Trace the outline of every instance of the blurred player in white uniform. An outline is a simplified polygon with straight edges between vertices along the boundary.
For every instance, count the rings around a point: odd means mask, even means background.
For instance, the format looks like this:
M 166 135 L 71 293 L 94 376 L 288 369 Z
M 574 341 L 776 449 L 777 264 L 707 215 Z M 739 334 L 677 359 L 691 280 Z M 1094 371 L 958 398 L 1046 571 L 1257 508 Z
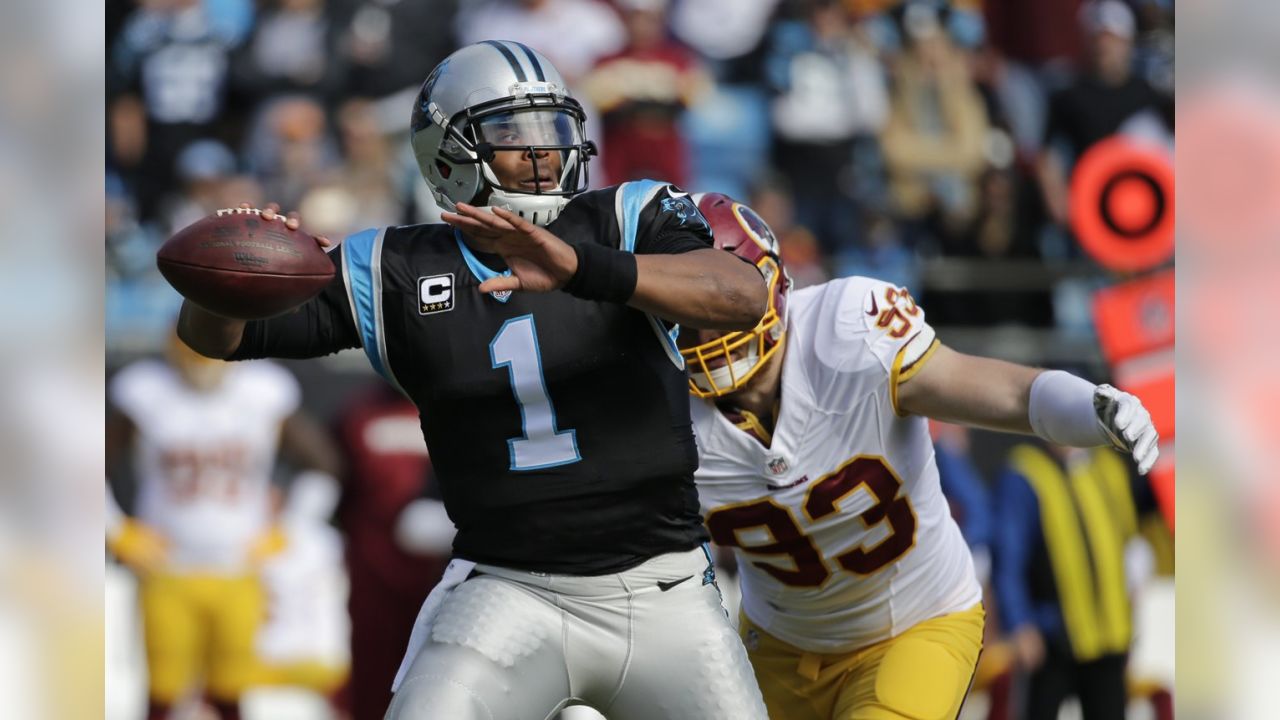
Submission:
M 1054 443 L 1081 446 L 1112 444 L 1133 457 L 1144 474 L 1155 460 L 1157 436 L 1146 411 L 1135 397 L 1058 371 L 1045 371 L 957 353 L 941 344 L 906 290 L 866 277 L 846 278 L 790 293 L 772 232 L 755 212 L 723 195 L 694 196 L 714 231 L 716 244 L 758 265 L 771 285 L 771 308 L 755 331 L 725 334 L 686 331 L 680 337 L 693 395 L 704 399 L 691 406 L 701 463 L 696 478 L 708 527 L 714 540 L 737 551 L 742 584 L 742 635 L 772 718 L 799 720 L 906 718 L 932 720 L 957 716 L 981 649 L 984 615 L 972 558 L 942 494 L 926 417 L 1011 432 L 1035 433 Z
M 138 575 L 149 678 L 149 719 L 166 719 L 174 706 L 202 685 L 212 708 L 225 720 L 239 718 L 239 699 L 246 687 L 268 678 L 254 645 L 267 611 L 267 595 L 258 573 L 264 561 L 287 547 L 284 532 L 274 522 L 271 481 L 278 449 L 306 479 L 297 490 L 332 483 L 338 461 L 317 426 L 299 411 L 300 389 L 288 371 L 269 363 L 233 365 L 200 357 L 174 337 L 165 360 L 143 360 L 126 367 L 111 379 L 107 393 L 112 409 L 107 422 L 107 465 L 115 468 L 123 454 L 131 452 L 137 491 L 135 515 L 125 516 L 108 492 L 108 547 Z M 305 507 L 317 493 L 305 490 L 297 495 Z

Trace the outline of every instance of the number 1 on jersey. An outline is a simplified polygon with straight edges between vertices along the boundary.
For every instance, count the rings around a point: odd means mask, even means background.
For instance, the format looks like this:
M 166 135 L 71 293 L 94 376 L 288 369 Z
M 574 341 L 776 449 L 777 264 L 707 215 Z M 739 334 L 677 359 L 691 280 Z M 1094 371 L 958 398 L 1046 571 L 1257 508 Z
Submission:
M 523 437 L 507 439 L 511 460 L 510 469 L 514 471 L 534 470 L 573 463 L 581 460 L 576 443 L 576 432 L 572 429 L 557 431 L 554 410 L 547 392 L 533 315 L 525 315 L 507 320 L 494 337 L 489 346 L 492 364 L 495 369 L 507 366 L 516 401 L 521 413 Z

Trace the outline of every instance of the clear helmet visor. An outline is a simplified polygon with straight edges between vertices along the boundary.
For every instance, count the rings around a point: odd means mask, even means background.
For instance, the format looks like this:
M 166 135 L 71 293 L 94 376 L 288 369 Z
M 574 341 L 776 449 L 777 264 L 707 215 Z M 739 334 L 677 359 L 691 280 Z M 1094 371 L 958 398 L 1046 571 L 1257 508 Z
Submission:
M 571 195 L 583 190 L 585 178 L 580 171 L 583 142 L 581 119 L 569 111 L 553 108 L 532 108 L 498 112 L 482 116 L 473 121 L 471 129 L 477 144 L 487 144 L 493 153 L 482 165 L 487 179 L 494 188 L 507 193 L 542 195 Z
M 529 109 L 496 113 L 479 118 L 473 123 L 477 142 L 489 143 L 496 150 L 504 148 L 574 148 L 581 144 L 580 124 L 575 116 L 562 110 L 547 108 L 533 108 Z

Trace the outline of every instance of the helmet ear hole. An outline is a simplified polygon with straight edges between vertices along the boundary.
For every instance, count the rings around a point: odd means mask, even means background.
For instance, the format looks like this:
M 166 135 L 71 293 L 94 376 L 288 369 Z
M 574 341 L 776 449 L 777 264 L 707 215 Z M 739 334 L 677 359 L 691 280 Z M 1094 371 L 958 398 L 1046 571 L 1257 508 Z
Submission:
M 452 167 L 441 160 L 436 160 L 435 167 L 442 178 L 447 179 L 449 178 L 452 172 Z

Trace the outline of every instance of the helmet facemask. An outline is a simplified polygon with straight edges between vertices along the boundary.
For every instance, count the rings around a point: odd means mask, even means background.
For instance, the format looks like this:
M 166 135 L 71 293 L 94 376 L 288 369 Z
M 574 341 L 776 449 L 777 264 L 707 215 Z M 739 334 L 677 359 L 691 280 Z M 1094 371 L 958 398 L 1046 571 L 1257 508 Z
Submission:
M 768 285 L 770 301 L 768 309 L 756 327 L 752 331 L 727 333 L 707 342 L 680 350 L 688 368 L 690 393 L 699 398 L 722 397 L 741 389 L 763 368 L 783 344 L 785 337 L 786 322 L 777 305 L 779 283 L 790 283 L 789 279 L 775 260 L 767 256 L 756 263 Z

